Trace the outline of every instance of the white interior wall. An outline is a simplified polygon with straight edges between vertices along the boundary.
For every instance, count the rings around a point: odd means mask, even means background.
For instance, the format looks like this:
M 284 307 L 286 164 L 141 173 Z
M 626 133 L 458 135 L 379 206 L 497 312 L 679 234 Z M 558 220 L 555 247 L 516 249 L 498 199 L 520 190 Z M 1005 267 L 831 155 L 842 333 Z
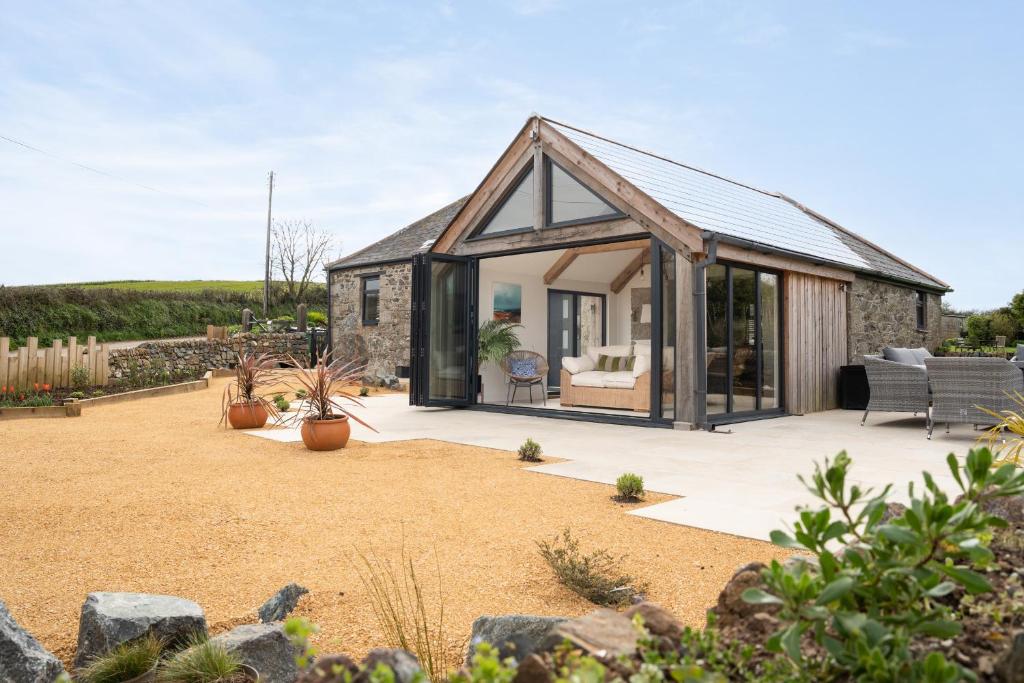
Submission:
M 559 279 L 549 285 L 544 285 L 544 272 L 564 253 L 560 250 L 480 259 L 479 322 L 489 321 L 494 315 L 494 283 L 507 283 L 522 286 L 522 327 L 518 332 L 522 348 L 548 356 L 548 289 L 604 294 L 608 307 L 606 336 L 608 344 L 625 344 L 630 342 L 630 288 L 650 286 L 650 267 L 645 265 L 643 276 L 638 273 L 618 295 L 610 291 L 610 283 L 635 255 L 636 251 L 611 252 L 603 254 L 586 254 L 576 258 Z M 479 370 L 483 384 L 484 401 L 504 401 L 507 388 L 501 370 L 492 364 L 486 364 Z M 526 396 L 521 390 L 517 398 L 527 400 Z
M 650 265 L 645 265 L 641 272 L 637 273 L 618 294 L 612 294 L 609 300 L 609 308 L 613 313 L 611 317 L 612 323 L 609 339 L 615 339 L 614 343 L 623 344 L 636 340 L 631 340 L 631 295 L 630 290 L 634 288 L 649 288 L 651 280 Z
M 548 289 L 569 290 L 607 295 L 608 309 L 606 334 L 609 343 L 626 343 L 629 337 L 629 301 L 628 286 L 619 296 L 610 293 L 610 282 L 619 271 L 607 272 L 607 282 L 602 282 L 559 278 L 550 285 L 544 285 L 543 276 L 531 263 L 527 273 L 526 264 L 516 256 L 481 259 L 479 271 L 479 322 L 490 320 L 493 315 L 493 284 L 497 282 L 522 285 L 522 327 L 518 332 L 523 349 L 534 351 L 548 357 L 547 341 Z M 505 401 L 506 386 L 500 369 L 489 362 L 481 368 L 485 402 Z M 562 251 L 541 252 L 548 262 L 554 263 Z M 520 390 L 517 399 L 528 400 L 524 392 Z M 588 255 L 582 255 L 576 261 L 584 262 Z M 624 310 L 621 300 L 624 296 Z

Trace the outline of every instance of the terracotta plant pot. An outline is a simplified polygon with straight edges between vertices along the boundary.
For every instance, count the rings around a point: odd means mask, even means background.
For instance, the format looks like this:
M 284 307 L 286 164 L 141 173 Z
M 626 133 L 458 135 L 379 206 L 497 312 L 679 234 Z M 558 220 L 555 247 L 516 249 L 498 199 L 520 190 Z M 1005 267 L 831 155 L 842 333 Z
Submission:
M 228 421 L 234 429 L 252 429 L 264 427 L 269 417 L 265 408 L 257 402 L 251 403 L 233 403 L 228 408 Z
M 345 447 L 350 436 L 351 428 L 347 416 L 340 416 L 333 419 L 325 420 L 319 420 L 307 419 L 303 421 L 301 429 L 302 440 L 309 450 L 320 451 L 336 450 Z

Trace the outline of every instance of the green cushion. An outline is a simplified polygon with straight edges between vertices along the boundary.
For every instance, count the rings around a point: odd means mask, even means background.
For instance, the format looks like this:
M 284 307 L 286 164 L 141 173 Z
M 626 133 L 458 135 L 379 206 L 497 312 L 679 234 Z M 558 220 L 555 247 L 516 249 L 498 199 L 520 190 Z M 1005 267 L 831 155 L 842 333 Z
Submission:
M 636 360 L 636 356 L 611 356 L 600 354 L 597 361 L 596 370 L 607 372 L 632 371 Z

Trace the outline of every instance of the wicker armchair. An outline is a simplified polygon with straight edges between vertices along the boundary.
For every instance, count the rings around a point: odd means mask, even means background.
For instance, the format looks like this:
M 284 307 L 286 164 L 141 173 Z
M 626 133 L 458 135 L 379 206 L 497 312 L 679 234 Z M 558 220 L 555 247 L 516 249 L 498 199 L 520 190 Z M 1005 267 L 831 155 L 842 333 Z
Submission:
M 986 357 L 941 357 L 925 359 L 932 390 L 933 407 L 932 414 L 932 428 L 936 421 L 945 422 L 947 434 L 951 423 L 964 423 L 976 425 L 995 425 L 999 420 L 977 408 L 981 406 L 997 413 L 1004 410 L 1014 410 L 1019 408 L 1010 397 L 1015 392 L 1024 393 L 1024 375 L 1019 368 L 1005 359 Z M 928 435 L 931 439 L 931 426 Z
M 930 432 L 932 425 L 929 409 L 929 379 L 927 369 L 917 366 L 885 360 L 879 355 L 864 355 L 864 362 L 870 393 L 868 404 L 861 421 L 864 426 L 870 411 L 925 413 L 926 425 Z
M 545 384 L 550 365 L 541 354 L 526 350 L 516 350 L 505 356 L 500 363 L 500 367 L 508 382 L 508 387 L 506 399 L 506 407 L 515 401 L 515 396 L 518 388 L 525 387 L 529 388 L 531 405 L 533 401 L 532 388 L 539 385 L 542 389 L 542 398 L 545 406 L 547 393 Z M 514 367 L 518 362 L 533 360 L 535 370 L 527 374 L 516 374 Z

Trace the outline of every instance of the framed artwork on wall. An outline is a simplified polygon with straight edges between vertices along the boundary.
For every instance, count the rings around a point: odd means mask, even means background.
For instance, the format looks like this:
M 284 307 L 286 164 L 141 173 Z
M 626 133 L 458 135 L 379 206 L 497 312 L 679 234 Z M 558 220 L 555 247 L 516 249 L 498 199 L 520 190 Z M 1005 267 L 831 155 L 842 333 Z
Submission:
M 522 315 L 522 286 L 518 284 L 495 282 L 493 286 L 493 319 L 514 323 L 521 323 Z

